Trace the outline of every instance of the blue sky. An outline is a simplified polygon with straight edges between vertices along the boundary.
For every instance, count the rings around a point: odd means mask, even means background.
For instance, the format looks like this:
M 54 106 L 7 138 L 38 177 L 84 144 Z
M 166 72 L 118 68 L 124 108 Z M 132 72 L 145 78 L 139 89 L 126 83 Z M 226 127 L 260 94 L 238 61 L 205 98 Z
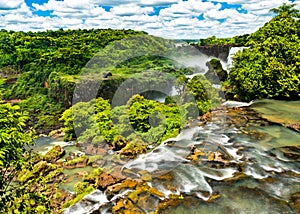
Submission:
M 124 0 L 120 1 L 116 0 L 0 0 L 0 27 L 8 30 L 25 31 L 38 31 L 50 29 L 53 30 L 61 28 L 68 29 L 89 28 L 102 28 L 125 29 L 143 30 L 153 35 L 169 38 L 184 39 L 182 38 L 195 39 L 204 38 L 214 35 L 218 37 L 229 37 L 248 33 L 252 33 L 272 18 L 274 14 L 269 13 L 269 9 L 277 7 L 284 2 L 295 2 L 299 10 L 300 0 L 278 0 L 274 1 L 268 0 L 142 0 Z

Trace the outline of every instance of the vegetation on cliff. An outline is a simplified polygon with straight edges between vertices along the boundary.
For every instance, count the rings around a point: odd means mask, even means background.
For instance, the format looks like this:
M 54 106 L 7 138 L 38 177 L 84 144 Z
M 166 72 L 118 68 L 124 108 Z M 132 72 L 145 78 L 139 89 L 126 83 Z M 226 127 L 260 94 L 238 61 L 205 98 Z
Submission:
M 269 22 L 257 31 L 249 36 L 249 40 L 246 44 L 249 48 L 237 53 L 234 58 L 233 67 L 230 71 L 229 81 L 226 85 L 232 87 L 231 93 L 233 93 L 235 99 L 243 101 L 250 101 L 256 99 L 268 98 L 281 99 L 300 99 L 300 93 L 300 33 L 299 10 L 295 9 L 293 5 L 287 5 L 285 4 L 272 11 L 278 14 Z
M 197 45 L 201 46 L 210 45 L 221 45 L 240 46 L 244 46 L 248 41 L 249 34 L 245 34 L 243 35 L 235 36 L 231 38 L 217 38 L 216 36 L 212 36 L 204 39 L 200 39 Z
M 3 87 L 3 99 L 22 99 L 21 107 L 23 111 L 28 111 L 31 116 L 28 125 L 34 127 L 38 133 L 48 133 L 51 129 L 59 127 L 58 119 L 63 110 L 71 105 L 71 100 L 75 84 L 76 76 L 91 58 L 102 49 L 114 41 L 126 38 L 131 36 L 145 34 L 144 32 L 139 32 L 131 30 L 114 30 L 110 29 L 82 30 L 65 30 L 61 29 L 57 31 L 33 32 L 19 32 L 0 30 L 0 75 L 1 81 L 4 81 Z

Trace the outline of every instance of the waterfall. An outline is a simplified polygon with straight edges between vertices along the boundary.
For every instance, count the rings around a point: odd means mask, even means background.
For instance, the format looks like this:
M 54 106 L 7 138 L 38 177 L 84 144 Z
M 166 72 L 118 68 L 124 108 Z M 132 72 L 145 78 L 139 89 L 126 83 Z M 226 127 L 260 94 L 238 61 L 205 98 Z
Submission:
M 224 69 L 228 71 L 232 66 L 233 60 L 234 55 L 239 51 L 243 51 L 245 49 L 249 47 L 231 47 L 229 51 L 228 57 L 227 60 L 227 69 Z

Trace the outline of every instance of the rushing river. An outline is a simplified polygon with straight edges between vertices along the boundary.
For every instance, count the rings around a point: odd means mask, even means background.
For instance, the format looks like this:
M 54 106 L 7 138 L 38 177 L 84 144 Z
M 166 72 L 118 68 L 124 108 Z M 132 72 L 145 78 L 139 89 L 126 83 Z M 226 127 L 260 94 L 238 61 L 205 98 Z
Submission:
M 165 198 L 169 198 L 171 194 L 182 195 L 182 202 L 161 211 L 161 213 L 276 213 L 299 213 L 299 209 L 291 205 L 293 196 L 300 191 L 300 134 L 295 131 L 285 127 L 290 123 L 300 123 L 300 101 L 285 101 L 264 100 L 254 102 L 251 106 L 239 108 L 222 108 L 211 113 L 209 121 L 204 122 L 195 121 L 189 128 L 183 129 L 178 137 L 166 141 L 147 154 L 142 155 L 134 160 L 127 160 L 122 166 L 122 173 L 132 179 L 140 179 L 146 171 L 151 177 L 147 184 L 163 193 L 163 197 L 152 198 L 150 203 L 145 203 L 138 206 L 141 212 L 148 213 L 153 212 L 160 201 Z M 88 196 L 98 207 L 103 213 L 107 212 L 107 207 L 111 206 L 116 202 L 107 199 L 105 193 L 100 191 Z M 82 213 L 87 205 L 82 202 L 65 211 L 67 213 Z M 167 182 L 158 178 L 164 175 L 170 175 L 172 179 Z M 76 151 L 76 146 L 66 144 L 65 150 Z M 120 195 L 115 195 L 114 200 L 119 197 L 126 197 L 126 190 Z M 208 201 L 213 195 L 218 195 L 218 200 Z M 40 144 L 44 149 L 47 143 L 41 139 Z M 72 176 L 72 171 L 66 171 L 67 176 Z M 103 157 L 109 159 L 112 157 Z

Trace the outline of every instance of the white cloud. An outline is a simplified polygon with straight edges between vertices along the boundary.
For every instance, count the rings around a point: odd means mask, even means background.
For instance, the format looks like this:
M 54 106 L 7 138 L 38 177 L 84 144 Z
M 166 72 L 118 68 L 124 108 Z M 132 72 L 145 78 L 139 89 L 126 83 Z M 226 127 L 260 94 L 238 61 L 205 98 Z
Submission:
M 70 9 L 77 10 L 84 9 L 88 9 L 92 7 L 92 5 L 89 0 L 81 1 L 83 0 L 67 0 L 61 1 L 53 0 L 49 0 L 48 2 L 41 5 L 39 4 L 33 3 L 32 6 L 38 10 L 44 11 L 51 10 L 57 11 L 61 10 Z
M 91 0 L 92 3 L 103 6 L 117 6 L 127 4 L 135 4 L 141 6 L 164 6 L 176 3 L 177 3 L 181 0 Z
M 119 16 L 131 16 L 139 14 L 148 14 L 153 12 L 154 11 L 152 7 L 141 7 L 134 4 L 125 4 L 127 5 L 122 5 L 113 7 L 110 11 L 113 14 Z
M 211 2 L 218 2 L 222 3 L 235 4 L 242 4 L 250 1 L 252 0 L 208 0 Z
M 100 28 L 127 29 L 142 30 L 154 35 L 169 38 L 194 38 L 198 39 L 214 35 L 221 37 L 228 37 L 241 34 L 254 32 L 266 22 L 270 20 L 274 14 L 268 12 L 270 9 L 278 7 L 284 2 L 290 2 L 286 0 L 278 0 L 274 1 L 266 0 L 211 0 L 209 1 L 197 0 L 123 0 L 50 0 L 43 4 L 32 4 L 33 8 L 29 8 L 26 4 L 24 0 L 0 0 L 0 28 L 5 28 L 9 30 L 18 30 L 31 31 L 39 30 L 65 28 Z M 228 4 L 241 4 L 239 9 L 230 8 L 225 9 L 221 9 L 224 2 Z M 154 6 L 167 6 L 160 9 L 159 13 L 154 14 Z M 52 16 L 42 16 L 36 15 L 42 11 L 46 11 Z M 105 10 L 103 6 L 111 6 L 110 11 Z M 296 0 L 297 7 L 300 9 L 300 0 Z M 244 9 L 243 14 L 240 9 Z
M 250 13 L 258 15 L 269 15 L 270 13 L 270 9 L 275 8 L 281 5 L 285 2 L 290 2 L 286 0 L 278 0 L 274 1 L 264 0 L 250 0 L 243 4 L 242 3 L 242 8 L 246 10 Z
M 226 9 L 222 10 L 212 9 L 213 10 L 208 10 L 208 11 L 204 13 L 204 17 L 208 19 L 214 20 L 219 19 L 225 19 L 233 17 L 237 17 L 241 15 L 242 14 L 237 11 L 238 10 L 232 9 Z
M 24 0 L 0 0 L 0 9 L 5 9 L 7 10 L 20 8 L 23 3 L 25 3 Z
M 141 5 L 156 6 L 166 6 L 177 3 L 180 1 L 178 0 L 145 0 L 147 1 L 143 0 L 145 1 L 141 1 L 137 4 Z
M 160 15 L 163 17 L 171 19 L 174 18 L 179 18 L 188 17 L 199 16 L 206 11 L 212 9 L 218 9 L 222 6 L 218 5 L 214 5 L 213 3 L 207 2 L 203 2 L 200 0 L 190 0 L 188 1 L 181 1 L 177 4 L 173 4 L 171 7 L 164 9 L 160 11 Z

